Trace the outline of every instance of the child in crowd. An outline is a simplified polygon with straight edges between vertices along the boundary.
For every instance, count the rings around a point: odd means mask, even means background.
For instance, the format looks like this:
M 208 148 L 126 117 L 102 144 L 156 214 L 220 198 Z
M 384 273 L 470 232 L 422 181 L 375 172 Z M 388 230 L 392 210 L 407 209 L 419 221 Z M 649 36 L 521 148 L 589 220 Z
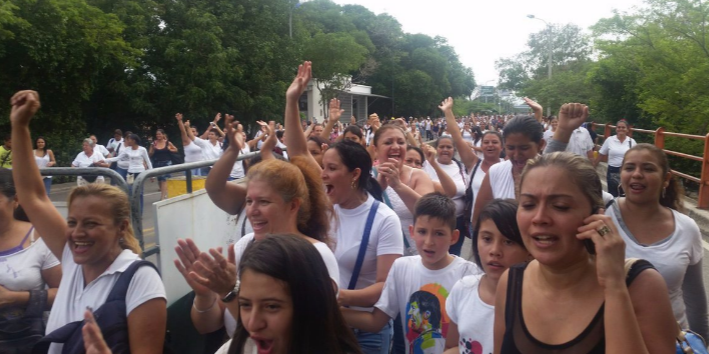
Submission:
M 495 199 L 482 210 L 473 235 L 473 254 L 477 265 L 484 270 L 485 274 L 466 276 L 455 284 L 446 303 L 446 310 L 451 320 L 446 342 L 446 354 L 492 353 L 494 344 L 494 331 L 495 301 L 498 282 L 503 273 L 513 265 L 531 260 L 531 256 L 524 246 L 516 220 L 517 202 L 511 199 Z
M 382 294 L 372 313 L 343 309 L 346 321 L 353 327 L 367 332 L 378 332 L 392 319 L 400 313 L 405 317 L 402 325 L 406 340 L 406 353 L 442 353 L 445 348 L 445 341 L 451 321 L 446 311 L 446 301 L 449 291 L 457 281 L 466 276 L 480 273 L 479 268 L 472 263 L 448 253 L 448 248 L 456 243 L 460 234 L 456 229 L 455 204 L 450 198 L 438 193 L 431 193 L 423 197 L 416 203 L 414 213 L 414 224 L 408 227 L 420 255 L 399 258 L 394 263 L 387 277 Z

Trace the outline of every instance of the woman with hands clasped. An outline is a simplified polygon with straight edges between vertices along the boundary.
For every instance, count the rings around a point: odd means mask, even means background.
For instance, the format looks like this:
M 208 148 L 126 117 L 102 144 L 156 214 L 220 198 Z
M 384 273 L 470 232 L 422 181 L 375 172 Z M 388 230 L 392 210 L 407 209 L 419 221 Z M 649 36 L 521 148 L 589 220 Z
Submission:
M 106 184 L 90 184 L 73 189 L 68 200 L 68 216 L 65 220 L 45 193 L 40 173 L 33 159 L 29 125 L 31 119 L 40 107 L 39 96 L 35 91 L 21 91 L 14 95 L 11 101 L 12 109 L 11 115 L 14 159 L 12 172 L 15 180 L 19 202 L 51 252 L 60 260 L 63 274 L 46 328 L 48 335 L 70 323 L 83 320 L 86 307 L 98 309 L 105 305 L 109 294 L 121 275 L 135 262 L 140 260 L 140 248 L 134 235 L 130 221 L 130 208 L 127 194 L 117 188 Z M 165 289 L 157 271 L 151 267 L 140 267 L 131 279 L 125 301 L 127 321 L 128 345 L 132 354 L 152 354 L 162 352 L 167 318 Z M 57 354 L 62 352 L 63 346 L 78 343 L 51 343 L 48 353 Z
M 403 130 L 394 124 L 387 124 L 379 127 L 373 138 L 373 143 L 379 164 L 376 168 L 375 173 L 377 180 L 384 191 L 383 197 L 385 202 L 399 217 L 403 229 L 405 248 L 405 255 L 413 255 L 417 253 L 414 243 L 407 230 L 409 225 L 413 225 L 413 212 L 415 203 L 424 195 L 434 191 L 434 185 L 431 179 L 425 171 L 409 167 L 404 164 L 407 149 L 406 136 Z
M 301 156 L 293 156 L 290 163 L 273 158 L 264 157 L 264 161 L 248 169 L 246 186 L 226 182 L 244 143 L 243 138 L 236 130 L 237 122 L 227 122 L 227 135 L 230 142 L 229 146 L 214 166 L 207 179 L 205 186 L 212 201 L 222 209 L 232 214 L 237 212 L 244 205 L 246 215 L 254 231 L 244 236 L 236 243 L 228 246 L 229 258 L 223 257 L 221 248 L 211 249 L 207 252 L 201 252 L 191 240 L 179 240 L 176 249 L 179 259 L 174 261 L 176 266 L 196 293 L 191 313 L 193 324 L 200 333 L 210 333 L 226 325 L 227 334 L 233 335 L 236 328 L 234 316 L 238 316 L 239 306 L 235 300 L 236 270 L 245 248 L 253 241 L 258 241 L 271 233 L 287 233 L 296 235 L 312 243 L 321 255 L 335 287 L 339 282 L 339 272 L 336 259 L 329 247 L 329 233 L 332 211 L 320 179 L 320 171 L 313 168 L 312 162 Z M 294 104 L 297 118 L 297 99 L 307 85 L 305 65 L 301 65 L 296 78 L 287 93 L 286 122 Z M 271 134 L 270 138 L 263 145 L 275 144 L 275 134 Z M 262 152 L 270 153 L 272 148 L 263 148 Z
M 498 285 L 497 296 L 495 307 L 495 353 L 674 353 L 675 337 L 677 332 L 664 280 L 651 264 L 642 260 L 635 262 L 626 274 L 625 265 L 625 245 L 610 217 L 602 214 L 601 183 L 590 161 L 580 156 L 562 152 L 543 155 L 530 162 L 521 177 L 517 220 L 524 245 L 535 260 L 523 265 L 513 266 L 501 278 Z

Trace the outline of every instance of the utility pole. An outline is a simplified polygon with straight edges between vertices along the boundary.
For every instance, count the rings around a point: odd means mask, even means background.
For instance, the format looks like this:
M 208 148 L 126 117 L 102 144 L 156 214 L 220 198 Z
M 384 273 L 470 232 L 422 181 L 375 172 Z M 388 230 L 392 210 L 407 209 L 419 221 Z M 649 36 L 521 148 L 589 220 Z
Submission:
M 553 37 L 552 36 L 552 28 L 550 24 L 546 21 L 531 14 L 526 16 L 531 19 L 537 19 L 545 23 L 547 27 L 548 40 L 548 60 L 547 64 L 548 68 L 548 75 L 549 83 L 551 83 L 552 73 L 552 53 L 553 49 L 552 44 Z M 551 111 L 550 102 L 547 105 L 547 116 L 551 116 Z

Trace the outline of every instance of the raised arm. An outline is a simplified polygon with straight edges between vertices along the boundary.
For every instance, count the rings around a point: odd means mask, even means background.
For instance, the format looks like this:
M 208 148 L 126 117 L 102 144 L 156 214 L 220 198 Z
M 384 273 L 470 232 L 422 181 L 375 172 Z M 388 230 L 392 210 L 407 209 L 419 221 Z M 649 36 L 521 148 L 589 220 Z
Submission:
M 262 121 L 257 121 L 256 123 L 265 128 L 267 132 L 262 136 L 266 136 L 266 139 L 262 145 L 260 152 L 263 160 L 274 158 L 273 154 L 273 150 L 276 146 L 277 138 L 273 129 L 273 126 Z
M 340 101 L 334 98 L 329 101 L 329 115 L 327 123 L 324 128 L 322 135 L 323 138 L 331 143 L 334 142 L 329 140 L 329 138 L 335 125 L 338 123 L 342 113 L 345 111 L 340 108 Z
M 298 105 L 298 100 L 307 87 L 308 83 L 312 76 L 312 62 L 306 61 L 299 66 L 297 74 L 286 93 L 285 126 L 287 133 L 285 137 L 285 143 L 288 148 L 288 156 L 304 156 L 308 158 L 309 163 L 321 170 L 321 168 L 307 149 L 307 140 L 301 129 Z M 311 124 L 310 129 L 315 124 Z
M 31 137 L 29 127 L 29 122 L 41 106 L 38 92 L 32 91 L 20 91 L 13 96 L 10 103 L 12 107 L 10 118 L 12 125 L 13 157 L 13 176 L 19 202 L 37 230 L 52 253 L 61 261 L 63 251 L 67 238 L 67 223 L 51 202 L 45 191 L 42 177 L 34 160 Z
M 451 177 L 441 168 L 436 159 L 436 150 L 431 146 L 426 144 L 423 146 L 426 159 L 430 165 L 435 171 L 438 178 L 444 194 L 451 198 L 453 198 L 457 193 L 457 187 Z M 434 184 L 435 187 L 435 181 Z
M 453 109 L 453 99 L 449 97 L 443 101 L 439 107 L 444 113 L 449 132 L 455 144 L 456 148 L 465 167 L 470 172 L 477 162 L 478 158 L 464 139 L 455 119 L 452 109 Z
M 187 146 L 194 140 L 190 138 L 191 132 L 188 135 L 187 131 L 188 129 L 185 128 L 185 124 L 183 122 L 183 117 L 181 113 L 177 113 L 175 117 L 177 121 L 177 124 L 181 134 L 181 138 L 182 140 L 183 146 Z
M 477 224 L 477 219 L 479 215 L 482 210 L 486 205 L 488 203 L 494 199 L 489 177 L 489 173 L 486 174 L 478 191 L 478 194 L 475 200 L 475 203 L 473 211 L 472 224 L 475 225 Z
M 573 131 L 581 126 L 585 122 L 588 117 L 589 111 L 586 105 L 579 103 L 565 103 L 560 109 L 558 117 L 558 124 L 552 139 L 545 148 L 544 153 L 548 153 L 560 151 L 565 151 Z
M 526 104 L 532 109 L 535 118 L 538 122 L 543 124 L 543 108 L 540 104 L 533 100 L 527 97 L 522 98 Z
M 226 123 L 227 132 L 230 143 L 228 147 L 214 165 L 207 178 L 205 185 L 208 194 L 213 203 L 226 212 L 232 215 L 238 214 L 243 207 L 246 196 L 246 187 L 237 184 L 228 182 L 229 176 L 233 167 L 236 162 L 243 143 L 243 138 L 237 133 L 236 128 L 239 122 L 232 122 L 230 118 Z

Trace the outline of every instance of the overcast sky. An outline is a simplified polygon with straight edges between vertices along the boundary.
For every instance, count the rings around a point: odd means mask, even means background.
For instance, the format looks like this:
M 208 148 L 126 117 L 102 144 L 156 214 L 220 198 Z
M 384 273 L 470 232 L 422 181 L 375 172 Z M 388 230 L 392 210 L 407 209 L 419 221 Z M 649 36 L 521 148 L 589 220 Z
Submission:
M 424 1 L 400 0 L 333 0 L 339 4 L 361 4 L 375 13 L 389 13 L 401 23 L 404 31 L 411 33 L 422 33 L 432 36 L 438 35 L 447 38 L 458 54 L 462 63 L 474 71 L 476 82 L 480 85 L 494 85 L 499 77 L 493 65 L 498 58 L 512 56 L 526 49 L 526 42 L 529 34 L 542 30 L 546 27 L 542 21 L 526 18 L 529 13 L 554 24 L 573 23 L 585 29 L 594 24 L 601 18 L 611 17 L 613 8 L 624 12 L 642 4 L 642 0 L 595 0 L 591 1 L 549 0 L 526 1 L 520 0 L 446 0 Z

